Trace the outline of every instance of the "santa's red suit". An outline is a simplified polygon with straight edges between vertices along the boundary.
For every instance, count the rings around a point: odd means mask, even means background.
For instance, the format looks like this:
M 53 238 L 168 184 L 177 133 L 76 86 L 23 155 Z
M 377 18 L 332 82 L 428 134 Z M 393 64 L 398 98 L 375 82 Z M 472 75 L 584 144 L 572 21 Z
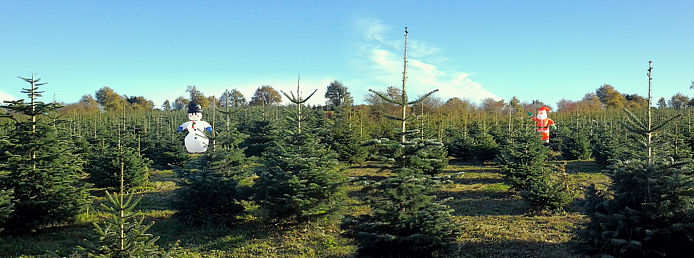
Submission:
M 538 110 L 537 116 L 531 114 L 533 113 L 528 113 L 531 117 L 532 120 L 536 122 L 537 130 L 542 135 L 542 139 L 545 143 L 549 143 L 550 130 L 549 128 L 550 124 L 555 130 L 556 128 L 554 121 L 548 118 L 547 113 L 551 111 L 548 107 L 544 106 Z

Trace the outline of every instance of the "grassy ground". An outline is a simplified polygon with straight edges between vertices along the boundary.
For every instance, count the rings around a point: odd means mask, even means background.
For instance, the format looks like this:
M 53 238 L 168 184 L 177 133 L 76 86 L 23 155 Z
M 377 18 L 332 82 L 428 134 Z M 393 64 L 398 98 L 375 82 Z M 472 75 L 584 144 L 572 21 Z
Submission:
M 575 203 L 567 212 L 558 214 L 539 214 L 531 212 L 522 199 L 510 192 L 502 179 L 497 167 L 489 164 L 453 161 L 443 173 L 453 175 L 453 183 L 437 194 L 442 198 L 455 197 L 448 204 L 456 210 L 455 219 L 461 222 L 463 234 L 458 239 L 459 244 L 451 256 L 474 257 L 569 257 L 578 256 L 571 251 L 575 246 L 575 228 L 587 218 L 580 214 L 579 204 Z M 149 232 L 162 238 L 157 242 L 160 246 L 168 247 L 180 240 L 179 255 L 190 257 L 232 257 L 289 256 L 351 257 L 356 253 L 356 247 L 352 241 L 341 236 L 339 227 L 340 215 L 329 217 L 303 225 L 279 227 L 274 225 L 265 225 L 251 218 L 233 228 L 216 225 L 201 227 L 189 227 L 170 217 L 176 212 L 168 206 L 177 189 L 172 171 L 157 171 L 153 176 L 151 184 L 138 191 L 144 197 L 140 205 L 141 213 L 147 220 L 156 222 Z M 27 255 L 32 256 L 43 255 L 50 251 L 60 255 L 67 255 L 82 242 L 96 240 L 91 222 L 99 222 L 103 219 L 98 212 L 91 212 L 80 217 L 76 223 L 50 227 L 35 235 L 19 237 L 0 237 L 0 257 Z M 597 171 L 598 167 L 591 161 L 569 161 L 565 167 L 571 181 L 580 186 L 608 183 L 608 178 Z M 358 201 L 360 186 L 353 184 L 347 187 L 349 199 L 344 202 L 342 214 L 361 214 L 369 212 L 369 208 Z M 344 172 L 350 177 L 365 177 L 375 180 L 385 178 L 389 172 L 379 172 L 377 168 L 366 165 L 348 169 Z M 96 203 L 105 201 L 101 197 Z

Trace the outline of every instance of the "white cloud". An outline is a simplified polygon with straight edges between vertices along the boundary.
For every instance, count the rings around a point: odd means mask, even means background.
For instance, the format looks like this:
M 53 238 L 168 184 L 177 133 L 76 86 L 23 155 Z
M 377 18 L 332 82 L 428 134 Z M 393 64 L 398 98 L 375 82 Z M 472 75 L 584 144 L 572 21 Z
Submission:
M 16 98 L 9 94 L 2 91 L 0 91 L 0 104 L 4 103 L 2 102 L 5 101 L 16 100 Z
M 408 39 L 408 59 L 407 82 L 409 95 L 420 95 L 435 89 L 439 89 L 438 95 L 444 100 L 453 97 L 465 98 L 474 101 L 480 101 L 485 98 L 501 99 L 498 96 L 488 91 L 479 83 L 472 80 L 469 74 L 461 71 L 454 71 L 443 68 L 447 58 L 441 55 L 442 50 L 423 41 L 413 38 L 411 33 Z M 402 80 L 404 42 L 395 32 L 376 18 L 363 18 L 356 21 L 356 30 L 362 32 L 361 40 L 357 47 L 356 59 L 354 63 L 358 66 L 363 78 L 359 80 L 360 84 L 366 85 L 381 90 L 388 86 L 401 86 Z

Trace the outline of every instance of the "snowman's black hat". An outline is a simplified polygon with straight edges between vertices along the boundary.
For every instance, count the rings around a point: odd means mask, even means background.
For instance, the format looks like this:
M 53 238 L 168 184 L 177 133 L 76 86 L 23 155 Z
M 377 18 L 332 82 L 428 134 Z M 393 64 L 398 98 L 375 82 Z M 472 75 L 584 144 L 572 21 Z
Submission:
M 197 102 L 193 101 L 191 101 L 188 105 L 188 112 L 186 113 L 202 113 L 202 111 L 201 107 Z

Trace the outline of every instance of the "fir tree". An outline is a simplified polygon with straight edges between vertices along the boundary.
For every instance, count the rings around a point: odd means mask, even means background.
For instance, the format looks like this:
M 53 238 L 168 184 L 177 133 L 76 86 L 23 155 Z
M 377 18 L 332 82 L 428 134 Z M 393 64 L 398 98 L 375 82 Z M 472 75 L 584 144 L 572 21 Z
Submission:
M 154 243 L 160 238 L 146 232 L 155 222 L 144 225 L 144 214 L 138 218 L 137 213 L 134 209 L 140 201 L 141 197 L 134 199 L 132 193 L 126 195 L 106 192 L 109 205 L 103 204 L 101 205 L 108 216 L 102 227 L 94 222 L 95 230 L 99 236 L 99 244 L 78 248 L 89 252 L 89 256 L 114 257 L 153 257 L 161 255 L 164 252 Z
M 244 149 L 244 152 L 247 157 L 261 157 L 265 151 L 269 148 L 276 137 L 276 133 L 274 125 L 272 125 L 270 121 L 266 120 L 253 120 L 248 127 L 243 127 L 247 130 L 243 132 L 249 136 L 240 144 L 240 147 Z
M 339 167 L 334 153 L 319 142 L 313 134 L 308 132 L 301 126 L 304 119 L 301 110 L 302 104 L 309 99 L 302 99 L 299 87 L 297 87 L 297 96 L 292 93 L 291 97 L 285 94 L 297 107 L 293 121 L 297 123 L 296 130 L 289 131 L 282 141 L 275 141 L 272 146 L 264 155 L 263 165 L 256 172 L 258 176 L 253 187 L 256 191 L 256 198 L 264 208 L 269 218 L 283 222 L 308 219 L 335 211 L 344 197 L 344 191 L 342 187 L 345 181 L 344 177 L 339 173 Z
M 557 169 L 556 165 L 549 162 L 551 154 L 549 148 L 543 145 L 539 135 L 533 130 L 526 129 L 515 135 L 509 139 L 502 145 L 501 150 L 497 158 L 497 162 L 500 166 L 501 172 L 511 188 L 519 192 L 522 197 L 533 207 L 540 210 L 555 211 L 559 211 L 568 206 L 573 199 L 573 190 L 569 185 L 563 169 Z
M 243 153 L 243 149 L 238 148 L 239 143 L 244 140 L 244 135 L 239 133 L 234 127 L 227 126 L 221 134 L 211 136 L 210 140 L 215 143 L 208 148 L 207 152 L 197 158 L 190 161 L 186 169 L 178 171 L 182 188 L 174 202 L 174 207 L 179 211 L 175 216 L 183 222 L 195 225 L 209 223 L 228 223 L 236 221 L 236 217 L 244 212 L 245 208 L 241 202 L 246 199 L 248 190 L 241 187 L 240 182 L 248 177 L 246 165 L 248 163 Z
M 329 143 L 331 147 L 337 154 L 338 160 L 352 164 L 361 163 L 365 161 L 368 155 L 370 148 L 363 146 L 364 138 L 359 136 L 358 132 L 352 129 L 347 122 L 343 118 L 339 118 L 337 123 L 332 127 Z
M 9 190 L 0 190 L 0 232 L 4 231 L 3 230 L 2 226 L 7 218 L 8 218 L 13 211 L 14 205 L 13 190 L 11 189 Z
M 19 233 L 35 230 L 42 226 L 71 220 L 81 211 L 85 203 L 81 196 L 85 196 L 80 184 L 80 178 L 83 162 L 79 156 L 74 154 L 75 148 L 67 132 L 61 132 L 55 125 L 53 119 L 45 119 L 45 115 L 57 109 L 61 106 L 52 102 L 47 104 L 37 100 L 41 95 L 42 91 L 38 91 L 38 87 L 45 84 L 33 78 L 22 78 L 32 86 L 21 91 L 29 96 L 30 102 L 26 103 L 22 100 L 12 101 L 2 107 L 14 114 L 4 115 L 10 119 L 10 130 L 5 140 L 0 141 L 0 170 L 8 172 L 7 176 L 0 182 L 0 189 L 13 189 L 15 201 L 14 210 L 3 224 L 6 230 Z
M 87 256 L 112 257 L 145 257 L 168 256 L 169 254 L 162 251 L 155 243 L 159 238 L 145 232 L 155 223 L 153 221 L 147 225 L 143 225 L 144 219 L 144 214 L 137 219 L 137 214 L 134 210 L 143 197 L 139 197 L 133 200 L 134 196 L 132 192 L 126 194 L 125 183 L 125 157 L 120 153 L 113 158 L 119 162 L 119 193 L 110 193 L 106 190 L 106 196 L 110 205 L 102 203 L 101 206 L 107 218 L 102 226 L 94 222 L 95 230 L 99 236 L 99 240 L 98 244 L 88 243 L 86 247 L 82 246 L 78 246 L 78 250 L 82 252 L 88 252 Z M 122 141 L 120 132 L 118 135 L 118 143 Z
M 648 76 L 649 80 L 649 90 L 646 121 L 642 121 L 626 109 L 628 122 L 623 125 L 636 136 L 639 144 L 632 146 L 638 152 L 632 152 L 623 160 L 616 160 L 609 170 L 612 183 L 607 191 L 599 191 L 592 187 L 588 189 L 586 207 L 590 220 L 581 236 L 597 251 L 614 255 L 634 257 L 679 256 L 688 256 L 694 243 L 694 181 L 692 173 L 692 161 L 688 159 L 675 160 L 666 149 L 671 142 L 664 142 L 666 146 L 660 144 L 653 138 L 661 133 L 661 129 L 680 115 L 663 120 L 659 124 L 653 125 L 650 106 L 651 96 L 651 78 L 652 67 L 649 62 Z
M 501 150 L 497 158 L 497 162 L 500 166 L 500 170 L 504 177 L 512 188 L 519 191 L 523 191 L 527 189 L 529 184 L 530 179 L 539 177 L 543 174 L 547 172 L 549 158 L 551 154 L 549 149 L 539 140 L 540 136 L 533 130 L 526 129 L 524 130 L 520 129 L 519 133 L 510 138 L 502 145 Z
M 343 221 L 342 228 L 346 230 L 346 236 L 356 239 L 359 250 L 359 256 L 388 257 L 426 257 L 437 254 L 454 243 L 459 233 L 459 225 L 453 222 L 451 213 L 455 211 L 443 203 L 447 200 L 436 201 L 433 193 L 441 188 L 442 182 L 425 175 L 416 169 L 404 168 L 395 169 L 395 174 L 382 181 L 368 184 L 364 188 L 364 192 L 368 194 L 366 200 L 372 209 L 372 214 L 356 217 L 348 217 Z
M 90 181 L 99 187 L 110 187 L 115 188 L 119 187 L 120 176 L 118 172 L 120 170 L 121 162 L 124 164 L 124 184 L 126 188 L 132 188 L 143 185 L 149 180 L 149 166 L 152 164 L 150 160 L 138 154 L 137 150 L 131 147 L 126 146 L 123 142 L 123 134 L 120 124 L 115 130 L 117 133 L 117 139 L 115 147 L 108 144 L 102 144 L 96 147 L 94 152 L 90 155 L 89 162 L 86 169 L 90 174 Z M 123 124 L 124 120 L 120 122 Z
M 562 135 L 564 135 L 563 140 L 561 143 L 561 151 L 564 157 L 565 158 L 571 160 L 579 159 L 580 160 L 585 160 L 591 158 L 592 150 L 590 144 L 590 140 L 586 131 L 579 128 L 574 128 L 562 127 Z
M 435 197 L 430 195 L 440 187 L 440 182 L 428 175 L 446 165 L 448 159 L 442 159 L 431 152 L 432 148 L 444 149 L 441 143 L 416 137 L 412 140 L 407 139 L 416 135 L 419 131 L 406 129 L 407 115 L 406 111 L 407 105 L 416 104 L 429 96 L 432 92 L 413 102 L 408 102 L 405 87 L 405 72 L 403 72 L 403 88 L 400 100 L 391 99 L 377 92 L 371 91 L 386 101 L 399 105 L 402 109 L 401 117 L 393 119 L 401 121 L 400 140 L 382 139 L 370 141 L 381 149 L 382 159 L 395 163 L 394 174 L 383 181 L 375 183 L 367 183 L 364 189 L 367 193 L 367 201 L 374 213 L 357 217 L 349 216 L 344 219 L 342 226 L 346 231 L 347 236 L 355 239 L 359 248 L 359 255 L 370 256 L 429 256 L 442 251 L 446 247 L 454 242 L 459 232 L 459 227 L 452 219 L 452 210 L 441 201 L 435 201 Z M 424 169 L 429 170 L 425 175 Z M 407 40 L 407 27 L 405 36 Z

